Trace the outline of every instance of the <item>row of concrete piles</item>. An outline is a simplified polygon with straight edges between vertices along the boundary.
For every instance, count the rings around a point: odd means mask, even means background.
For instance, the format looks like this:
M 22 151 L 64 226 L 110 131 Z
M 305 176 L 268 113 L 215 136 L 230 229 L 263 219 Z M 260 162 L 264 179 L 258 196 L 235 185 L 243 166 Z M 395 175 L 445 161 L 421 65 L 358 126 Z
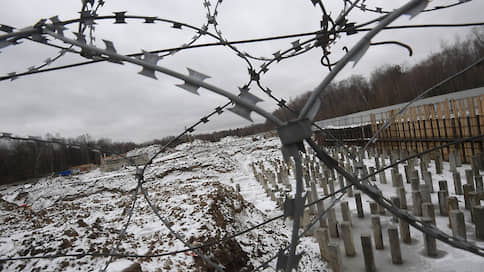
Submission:
M 458 156 L 453 152 L 449 153 L 449 169 L 453 177 L 453 194 L 450 193 L 447 180 L 438 180 L 438 192 L 429 168 L 432 162 L 438 175 L 444 172 L 442 156 L 438 151 L 431 155 L 426 155 L 406 161 L 402 175 L 397 165 L 385 171 L 391 171 L 391 184 L 395 191 L 395 195 L 391 197 L 393 203 L 401 209 L 414 214 L 429 224 L 436 224 L 435 206 L 438 210 L 438 216 L 448 217 L 448 227 L 454 236 L 466 240 L 468 227 L 474 229 L 474 239 L 484 240 L 484 209 L 480 202 L 484 197 L 482 176 L 479 171 L 484 169 L 484 157 L 481 153 L 472 158 L 471 169 L 465 169 L 466 184 L 462 184 L 459 169 L 462 165 Z M 325 218 L 319 220 L 319 225 L 315 225 L 308 234 L 314 236 L 318 241 L 322 258 L 326 260 L 334 271 L 343 271 L 342 258 L 338 239 L 342 240 L 345 256 L 351 258 L 357 255 L 352 228 L 352 216 L 348 201 L 344 199 L 339 205 L 329 209 Z M 310 152 L 303 155 L 304 181 L 308 204 L 349 184 L 347 180 L 319 162 L 315 155 Z M 260 161 L 251 164 L 254 176 L 263 187 L 267 195 L 282 208 L 284 200 L 292 191 L 290 177 L 294 166 L 292 162 L 288 164 L 280 160 L 265 162 Z M 348 172 L 360 177 L 375 173 L 375 171 L 385 167 L 385 161 L 389 160 L 391 164 L 410 155 L 405 151 L 399 152 L 384 152 L 380 155 L 373 149 L 361 154 L 359 160 L 374 157 L 375 167 L 368 167 L 348 158 L 342 149 L 333 148 L 328 150 Z M 362 254 L 366 271 L 376 271 L 373 250 L 372 236 L 375 250 L 384 250 L 384 244 L 380 216 L 390 216 L 376 202 L 370 202 L 371 232 L 362 232 L 360 238 Z M 393 216 L 392 223 L 387 229 L 391 260 L 396 265 L 403 263 L 400 241 L 406 244 L 412 244 L 412 239 L 409 224 Z M 303 216 L 301 227 L 305 228 L 310 223 L 311 219 L 325 209 L 325 202 L 321 201 L 306 209 Z M 439 257 L 436 240 L 423 234 L 424 248 L 424 255 L 430 257 Z M 356 209 L 356 218 L 361 219 L 365 217 L 361 194 L 349 187 L 346 195 L 354 198 Z M 380 184 L 387 184 L 386 172 L 380 172 L 378 176 Z M 375 174 L 362 182 L 376 182 Z M 403 182 L 410 184 L 411 191 L 407 192 Z M 337 218 L 336 210 L 342 217 L 340 222 Z M 464 207 L 458 203 L 463 196 Z M 437 202 L 433 204 L 432 195 L 436 196 Z M 356 154 L 356 148 L 352 148 L 352 152 Z

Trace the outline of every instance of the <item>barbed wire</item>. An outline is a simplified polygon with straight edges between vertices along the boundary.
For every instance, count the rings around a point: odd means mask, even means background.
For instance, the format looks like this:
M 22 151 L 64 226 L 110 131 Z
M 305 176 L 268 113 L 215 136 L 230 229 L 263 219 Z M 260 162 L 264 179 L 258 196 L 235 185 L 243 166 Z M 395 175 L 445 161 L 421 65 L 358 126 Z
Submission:
M 473 0 L 453 0 L 452 3 L 442 5 L 424 9 L 420 12 L 429 12 L 441 10 L 455 7 L 472 1 Z M 366 0 L 361 4 L 357 4 L 356 7 L 360 9 L 360 10 L 364 12 L 367 11 L 380 14 L 388 14 L 392 12 L 393 11 L 387 10 L 386 10 L 382 7 L 373 6 L 368 6 L 365 4 Z M 345 0 L 351 3 L 353 1 L 349 0 Z
M 94 26 L 93 22 L 86 24 L 85 18 L 87 14 L 96 14 L 99 8 L 103 6 L 105 2 L 103 1 L 98 1 L 95 8 L 94 6 L 94 2 L 87 1 L 83 1 L 83 3 L 80 14 L 78 30 L 78 33 L 83 34 L 88 26 L 89 28 L 90 40 L 91 44 L 95 40 L 93 36 L 94 34 Z M 54 47 L 62 49 L 51 57 L 46 58 L 41 64 L 37 65 L 33 65 L 27 68 L 28 73 L 29 72 L 37 71 L 50 65 L 55 62 L 66 54 L 66 52 L 73 52 L 71 44 L 68 48 L 48 43 L 47 39 L 38 39 L 28 38 L 28 40 L 48 45 Z M 10 26 L 5 25 L 1 25 L 0 31 L 4 31 L 9 33 L 13 32 L 15 28 Z M 54 16 L 49 19 L 54 23 L 60 22 L 58 16 Z M 16 78 L 15 75 L 19 72 L 10 72 L 9 75 L 14 76 L 11 78 Z M 91 4 L 91 10 L 88 9 L 88 4 Z M 13 44 L 17 44 L 17 41 L 13 41 Z
M 111 248 L 110 254 L 114 254 L 118 251 L 122 241 L 124 238 L 126 234 L 127 229 L 130 223 L 132 218 L 133 212 L 135 208 L 138 196 L 139 191 L 142 189 L 142 184 L 141 180 L 138 180 L 136 188 L 133 192 L 132 199 L 132 203 L 128 211 L 127 216 L 127 220 L 120 232 L 116 244 L 115 242 L 115 247 Z M 114 256 L 111 255 L 105 265 L 103 269 L 99 271 L 105 272 L 114 259 Z
M 305 140 L 315 152 L 320 160 L 352 183 L 331 195 L 342 193 L 331 203 L 330 207 L 321 212 L 302 233 L 308 232 L 309 228 L 343 197 L 346 189 L 353 185 L 392 213 L 423 232 L 452 246 L 483 256 L 483 249 L 467 242 L 450 236 L 393 206 L 392 202 L 379 193 L 377 188 L 361 183 L 365 178 L 359 179 L 345 171 L 338 163 L 315 144 L 310 138 L 312 134 L 311 127 L 320 104 L 319 100 L 325 88 L 346 64 L 351 61 L 356 64 L 371 44 L 370 39 L 382 30 L 391 29 L 387 25 L 401 15 L 410 11 L 412 16 L 419 13 L 453 7 L 469 1 L 461 1 L 445 6 L 438 6 L 426 9 L 427 1 L 413 0 L 394 11 L 388 13 L 382 9 L 376 8 L 377 13 L 387 13 L 379 18 L 357 26 L 347 21 L 346 17 L 355 7 L 362 9 L 362 5 L 357 1 L 343 0 L 344 7 L 335 21 L 327 12 L 321 0 L 311 0 L 314 6 L 319 5 L 323 14 L 322 29 L 315 32 L 230 42 L 225 39 L 217 25 L 218 9 L 222 2 L 218 0 L 212 12 L 210 1 L 204 0 L 203 4 L 207 11 L 207 23 L 198 28 L 184 23 L 154 17 L 126 15 L 126 12 L 115 12 L 113 16 L 97 16 L 97 8 L 93 11 L 94 0 L 84 0 L 80 18 L 64 21 L 51 18 L 51 24 L 41 20 L 33 26 L 16 32 L 4 25 L 0 25 L 0 30 L 8 33 L 0 36 L 1 47 L 18 44 L 21 39 L 31 39 L 49 46 L 57 46 L 46 42 L 47 35 L 70 45 L 69 49 L 78 47 L 81 51 L 72 51 L 92 60 L 84 62 L 44 69 L 45 65 L 37 69 L 30 69 L 21 75 L 26 75 L 69 68 L 82 65 L 105 61 L 117 63 L 128 62 L 142 67 L 140 74 L 156 79 L 155 70 L 185 81 L 177 86 L 196 95 L 200 87 L 229 98 L 229 102 L 204 117 L 166 144 L 141 168 L 136 167 L 137 186 L 133 193 L 130 209 L 125 223 L 118 236 L 116 244 L 106 256 L 110 257 L 101 271 L 105 271 L 115 257 L 139 256 L 116 254 L 124 237 L 135 208 L 138 194 L 141 190 L 150 208 L 173 235 L 187 247 L 186 251 L 193 251 L 207 263 L 221 272 L 223 268 L 196 250 L 207 245 L 193 246 L 187 243 L 182 236 L 175 232 L 150 199 L 148 193 L 143 187 L 145 171 L 153 162 L 156 157 L 186 134 L 193 132 L 198 125 L 208 122 L 211 116 L 222 113 L 229 105 L 234 104 L 229 110 L 246 119 L 251 120 L 250 114 L 254 111 L 277 126 L 282 146 L 284 159 L 294 158 L 296 169 L 296 197 L 285 201 L 295 200 L 293 228 L 291 242 L 263 266 L 267 266 L 274 258 L 279 257 L 277 269 L 284 268 L 288 271 L 297 267 L 300 255 L 296 253 L 296 247 L 300 243 L 299 220 L 306 206 L 302 201 L 302 165 L 299 152 L 304 150 L 300 146 Z M 324 51 L 320 62 L 329 68 L 330 73 L 318 86 L 299 113 L 298 118 L 285 123 L 256 105 L 261 99 L 249 92 L 249 86 L 253 82 L 282 108 L 288 109 L 294 113 L 298 113 L 286 105 L 286 100 L 274 96 L 269 88 L 261 84 L 261 76 L 267 72 L 271 64 L 306 53 L 320 46 Z M 179 47 L 129 55 L 118 54 L 112 41 L 104 41 L 107 49 L 101 49 L 95 46 L 94 25 L 95 20 L 113 19 L 120 24 L 126 23 L 126 19 L 141 19 L 148 23 L 158 21 L 172 24 L 175 29 L 186 27 L 198 32 L 188 42 Z M 227 46 L 248 64 L 249 79 L 241 88 L 238 96 L 204 81 L 208 76 L 188 68 L 189 75 L 185 75 L 156 64 L 161 58 L 183 50 L 209 46 Z M 247 43 L 306 36 L 317 35 L 304 41 L 295 40 L 288 49 L 274 53 L 272 57 L 256 57 L 237 48 L 234 44 Z M 349 52 L 336 62 L 330 62 L 328 47 L 339 39 L 341 33 L 354 34 L 360 31 L 369 31 Z M 64 36 L 65 24 L 78 23 L 77 39 L 73 40 Z M 207 35 L 218 40 L 218 43 L 194 44 L 202 35 Z M 67 254 L 57 257 L 94 256 L 98 253 L 86 253 L 86 255 Z M 261 68 L 256 71 L 251 60 L 263 61 Z M 12 79 L 21 74 L 12 72 L 8 76 L 0 77 L 0 80 Z M 89 27 L 90 44 L 87 43 L 83 33 Z M 377 21 L 378 25 L 370 29 L 361 28 Z M 250 228 L 235 234 L 234 238 L 254 229 Z M 477 140 L 476 136 L 463 139 L 457 142 Z M 385 41 L 380 43 L 393 43 L 405 46 L 402 42 L 394 41 Z M 21 257 L 0 259 L 0 261 L 19 260 Z M 274 220 L 270 219 L 254 227 L 260 227 Z M 215 34 L 208 32 L 209 25 L 214 27 Z M 103 5 L 104 1 L 98 1 L 98 7 Z M 43 256 L 32 256 L 32 260 Z M 409 28 L 413 26 L 401 26 L 401 28 Z M 91 10 L 86 9 L 89 2 Z M 384 170 L 379 169 L 374 175 Z M 11 134 L 4 137 L 12 138 Z M 283 253 L 288 250 L 288 255 Z

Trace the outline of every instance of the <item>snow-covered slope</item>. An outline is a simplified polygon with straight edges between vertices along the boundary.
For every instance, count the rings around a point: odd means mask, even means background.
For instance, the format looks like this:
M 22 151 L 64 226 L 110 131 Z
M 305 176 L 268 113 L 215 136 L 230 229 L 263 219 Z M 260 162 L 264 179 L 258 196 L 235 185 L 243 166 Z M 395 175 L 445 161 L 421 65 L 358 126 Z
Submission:
M 254 177 L 251 166 L 251 162 L 257 162 L 258 167 L 263 164 L 266 170 L 274 169 L 274 161 L 281 159 L 280 142 L 277 138 L 248 137 L 244 138 L 227 137 L 216 143 L 197 141 L 183 144 L 161 154 L 146 171 L 144 187 L 153 203 L 172 228 L 193 246 L 218 240 L 237 232 L 245 230 L 283 213 L 276 203 L 268 197 L 263 187 Z M 127 221 L 134 191 L 137 185 L 134 168 L 130 167 L 113 172 L 103 172 L 96 170 L 82 175 L 67 177 L 44 178 L 33 184 L 0 186 L 0 258 L 23 256 L 39 256 L 51 254 L 107 253 L 116 247 L 119 234 Z M 288 245 L 292 229 L 292 221 L 280 219 L 225 242 L 201 249 L 202 253 L 223 266 L 225 271 L 250 271 L 276 255 L 279 250 Z M 436 245 L 442 254 L 437 258 L 426 257 L 423 253 L 423 238 L 421 233 L 411 227 L 412 244 L 401 244 L 403 265 L 392 265 L 388 245 L 387 228 L 394 224 L 390 213 L 380 216 L 386 250 L 373 250 L 378 271 L 480 271 L 483 258 L 440 242 Z M 154 213 L 143 196 L 139 194 L 130 224 L 119 248 L 119 253 L 145 255 L 162 254 L 187 248 L 173 236 Z M 190 252 L 151 258 L 115 258 L 107 271 L 209 271 L 211 267 L 204 264 L 198 256 Z M 0 262 L 0 271 L 100 271 L 108 261 L 107 257 L 86 256 L 81 258 L 58 258 Z M 355 198 L 347 196 L 342 199 L 348 201 L 353 220 L 353 235 L 357 255 L 353 257 L 343 257 L 344 271 L 364 271 L 360 240 L 360 233 L 371 231 L 371 223 L 368 206 L 371 200 L 363 194 L 362 199 L 366 215 L 363 219 L 356 216 Z M 313 237 L 308 236 L 301 239 L 298 252 L 305 251 L 299 266 L 299 271 L 327 271 L 327 264 L 319 257 L 319 246 Z M 444 174 L 436 174 L 435 165 L 431 163 L 430 171 L 434 179 L 434 188 L 438 188 L 437 180 L 448 180 L 449 194 L 454 195 L 449 164 L 444 162 Z M 381 184 L 379 175 L 376 182 L 387 198 L 395 195 L 395 189 L 391 184 L 390 168 L 386 173 L 387 184 Z M 441 216 L 436 213 L 436 221 L 439 228 L 447 233 L 451 233 L 446 216 Z M 474 227 L 470 222 L 469 212 L 465 211 L 468 240 L 475 240 Z M 343 256 L 345 252 L 341 238 L 330 238 L 331 242 L 338 244 Z M 132 153 L 148 152 L 154 154 L 159 147 L 153 146 Z M 366 166 L 374 166 L 374 158 L 364 159 Z M 337 220 L 342 217 L 338 203 L 335 207 Z M 469 164 L 458 168 L 462 178 Z M 294 189 L 294 176 L 289 176 L 289 181 Z M 323 189 L 317 187 L 319 196 L 323 196 Z M 405 184 L 407 192 L 411 192 L 410 184 Z M 432 194 L 433 203 L 437 203 L 436 194 Z M 484 241 L 474 241 L 480 246 L 484 246 Z M 404 166 L 399 165 L 400 173 L 404 173 Z M 462 196 L 457 196 L 461 206 L 463 201 Z M 235 191 L 238 184 L 240 188 L 240 194 Z M 275 258 L 269 267 L 275 267 Z M 332 200 L 326 200 L 326 208 Z
M 206 243 L 251 227 L 281 213 L 266 195 L 253 176 L 249 164 L 253 161 L 280 157 L 279 140 L 273 139 L 254 141 L 250 138 L 236 138 L 228 137 L 216 143 L 197 141 L 180 145 L 176 148 L 161 154 L 147 170 L 143 187 L 147 190 L 151 200 L 174 229 L 193 245 Z M 133 192 L 137 185 L 134 168 L 127 168 L 113 172 L 102 172 L 98 170 L 76 176 L 41 179 L 35 184 L 0 187 L 0 257 L 27 256 L 39 256 L 47 254 L 102 252 L 107 253 L 115 246 L 118 236 L 127 219 Z M 274 256 L 283 245 L 287 245 L 291 231 L 291 222 L 280 219 L 229 241 L 201 250 L 204 254 L 223 265 L 226 271 L 248 271 Z M 158 254 L 183 249 L 184 245 L 173 236 L 152 211 L 142 195 L 138 195 L 133 217 L 118 252 L 128 254 Z M 38 259 L 0 263 L 0 271 L 92 271 L 102 269 L 108 258 L 87 256 L 79 258 Z M 208 266 L 192 253 L 150 258 L 116 258 L 107 271 L 120 271 L 138 262 L 143 271 L 204 271 Z M 323 271 L 327 265 L 319 259 L 319 249 L 312 237 L 304 238 L 300 248 L 306 252 L 301 264 L 305 271 Z M 241 188 L 241 194 L 234 192 L 237 182 Z M 151 153 L 155 152 L 156 147 L 148 148 Z

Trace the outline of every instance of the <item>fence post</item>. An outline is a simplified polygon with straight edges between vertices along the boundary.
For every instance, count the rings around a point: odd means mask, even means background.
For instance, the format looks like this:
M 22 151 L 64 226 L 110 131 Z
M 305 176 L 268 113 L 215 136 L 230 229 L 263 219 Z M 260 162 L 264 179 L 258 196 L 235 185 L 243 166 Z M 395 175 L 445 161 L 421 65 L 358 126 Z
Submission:
M 398 229 L 394 226 L 390 226 L 388 229 L 388 235 L 391 253 L 392 259 L 392 263 L 395 264 L 402 264 L 402 258 L 400 244 L 398 232 Z
M 365 266 L 365 271 L 368 272 L 375 272 L 376 270 L 375 262 L 374 258 L 372 245 L 371 238 L 371 234 L 369 233 L 362 233 L 360 237 Z

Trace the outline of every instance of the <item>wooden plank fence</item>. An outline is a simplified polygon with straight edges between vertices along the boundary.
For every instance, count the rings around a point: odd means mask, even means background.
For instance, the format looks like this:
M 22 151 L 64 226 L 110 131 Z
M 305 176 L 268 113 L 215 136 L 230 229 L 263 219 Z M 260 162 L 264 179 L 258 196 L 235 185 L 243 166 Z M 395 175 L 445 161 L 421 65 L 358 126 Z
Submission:
M 395 118 L 394 122 L 388 127 L 382 130 L 375 145 L 381 152 L 383 149 L 390 150 L 403 150 L 419 152 L 462 138 L 470 137 L 479 135 L 484 132 L 484 95 L 480 96 L 470 97 L 455 100 L 453 99 L 435 103 L 409 107 L 405 113 Z M 460 156 L 463 162 L 471 162 L 471 157 L 479 153 L 484 152 L 483 147 L 484 143 L 482 139 L 473 142 L 469 142 L 445 148 L 441 150 L 442 157 L 447 161 L 449 152 L 456 151 Z M 394 109 L 380 114 L 379 118 L 374 114 L 370 114 L 371 125 L 370 126 L 372 135 L 383 126 L 384 121 L 394 115 L 400 109 Z M 363 143 L 363 136 L 361 139 Z
M 484 95 L 466 97 L 458 99 L 448 99 L 438 102 L 409 107 L 406 112 L 396 117 L 391 125 L 380 132 L 378 139 L 373 145 L 381 152 L 394 150 L 398 151 L 402 150 L 419 152 L 463 138 L 479 135 L 484 132 Z M 371 113 L 350 119 L 350 124 L 323 129 L 339 140 L 335 140 L 320 133 L 316 133 L 316 140 L 322 144 L 333 144 L 337 141 L 354 144 L 364 144 L 383 126 L 384 120 L 387 120 L 401 109 L 394 108 L 385 112 Z M 483 138 L 475 141 L 451 146 L 442 149 L 441 153 L 444 160 L 448 160 L 449 152 L 456 152 L 463 162 L 470 162 L 472 156 L 484 152 L 484 143 Z

